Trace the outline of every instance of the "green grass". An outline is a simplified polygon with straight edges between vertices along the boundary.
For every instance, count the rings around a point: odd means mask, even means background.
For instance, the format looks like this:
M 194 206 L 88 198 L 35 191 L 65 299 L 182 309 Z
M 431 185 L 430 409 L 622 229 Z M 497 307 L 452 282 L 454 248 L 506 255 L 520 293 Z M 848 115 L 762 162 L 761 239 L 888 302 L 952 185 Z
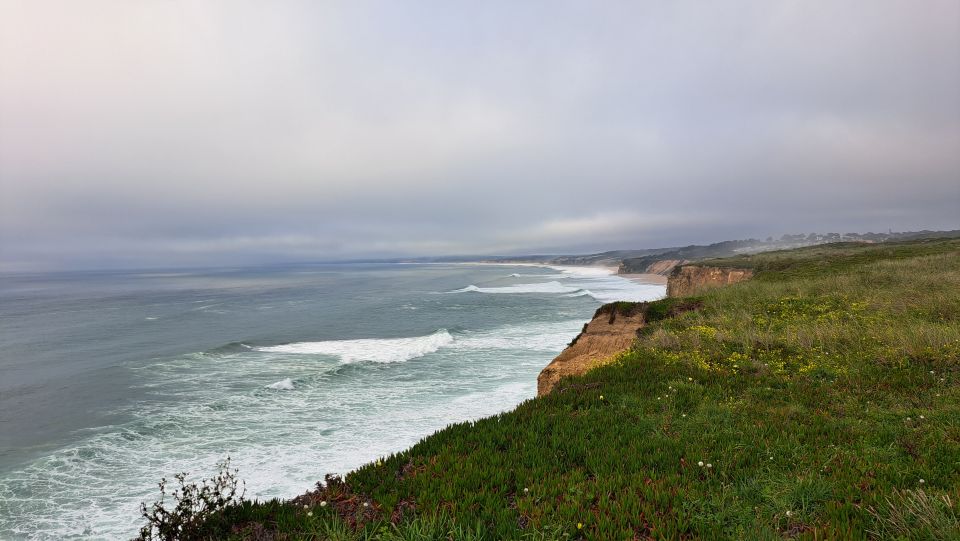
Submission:
M 676 310 L 678 300 L 666 300 L 645 308 L 652 321 L 630 352 L 578 379 L 578 386 L 521 404 L 514 411 L 476 422 L 452 425 L 401 453 L 376 460 L 337 482 L 292 502 L 245 503 L 210 521 L 210 537 L 313 539 L 960 539 L 960 239 L 872 245 L 828 245 L 710 262 L 756 269 L 756 279 L 712 291 L 695 300 L 695 310 Z

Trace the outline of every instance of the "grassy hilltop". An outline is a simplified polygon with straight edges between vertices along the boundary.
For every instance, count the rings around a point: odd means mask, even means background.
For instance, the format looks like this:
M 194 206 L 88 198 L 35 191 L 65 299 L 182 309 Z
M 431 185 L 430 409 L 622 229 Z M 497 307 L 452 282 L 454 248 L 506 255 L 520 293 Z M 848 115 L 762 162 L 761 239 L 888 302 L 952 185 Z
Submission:
M 205 520 L 200 537 L 291 539 L 960 539 L 960 238 L 879 244 L 834 244 L 718 260 L 708 264 L 754 268 L 755 279 L 703 294 L 698 309 L 663 318 L 646 326 L 633 349 L 583 377 L 561 381 L 551 395 L 525 402 L 510 413 L 445 428 L 404 452 L 378 460 L 294 502 L 243 503 Z M 652 314 L 669 314 L 669 298 L 644 308 Z

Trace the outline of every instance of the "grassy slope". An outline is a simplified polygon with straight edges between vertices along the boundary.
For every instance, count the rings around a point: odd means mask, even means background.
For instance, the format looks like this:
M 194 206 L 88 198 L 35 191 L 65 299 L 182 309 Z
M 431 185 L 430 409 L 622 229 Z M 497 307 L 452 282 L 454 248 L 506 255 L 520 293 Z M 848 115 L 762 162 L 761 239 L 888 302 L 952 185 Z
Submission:
M 567 390 L 521 404 L 515 411 L 477 422 L 453 425 L 404 452 L 365 466 L 347 476 L 345 485 L 309 495 L 297 503 L 246 504 L 223 517 L 235 532 L 276 531 L 284 538 L 485 539 L 784 538 L 959 538 L 960 490 L 960 239 L 877 245 L 832 245 L 743 257 L 713 263 L 757 268 L 756 279 L 703 295 L 703 308 L 650 324 L 633 350 L 613 363 L 567 383 Z M 345 524 L 359 518 L 365 529 L 353 530 Z

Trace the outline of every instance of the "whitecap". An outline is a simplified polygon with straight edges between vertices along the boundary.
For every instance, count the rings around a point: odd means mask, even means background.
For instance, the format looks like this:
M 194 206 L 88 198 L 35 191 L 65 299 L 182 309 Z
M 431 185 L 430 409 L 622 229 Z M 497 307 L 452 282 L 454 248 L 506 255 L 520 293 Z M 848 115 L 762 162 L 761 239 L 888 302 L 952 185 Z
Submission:
M 566 295 L 563 296 L 568 297 L 573 297 L 590 296 L 595 298 L 593 294 L 590 290 L 584 289 L 582 289 Z
M 556 281 L 531 283 L 497 287 L 479 287 L 475 285 L 471 285 L 451 292 L 451 293 L 474 292 L 494 294 L 546 293 L 548 294 L 571 293 L 576 291 L 580 288 L 564 285 Z
M 281 380 L 274 383 L 266 386 L 266 388 L 277 390 L 294 390 L 295 386 L 293 381 L 290 377 L 285 379 Z
M 259 347 L 257 351 L 290 354 L 311 354 L 335 356 L 343 363 L 351 363 L 365 361 L 386 363 L 407 361 L 427 355 L 453 343 L 454 339 L 447 330 L 442 329 L 427 336 L 404 338 L 340 340 L 312 342 L 301 342 L 275 346 Z

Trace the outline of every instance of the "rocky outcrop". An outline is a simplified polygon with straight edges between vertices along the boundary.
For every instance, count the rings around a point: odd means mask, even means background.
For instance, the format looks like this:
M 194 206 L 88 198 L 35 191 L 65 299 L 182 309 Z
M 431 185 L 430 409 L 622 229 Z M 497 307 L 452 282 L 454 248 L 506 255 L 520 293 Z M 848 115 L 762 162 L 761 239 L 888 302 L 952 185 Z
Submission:
M 715 267 L 692 265 L 686 265 L 675 268 L 668 278 L 667 293 L 668 297 L 681 297 L 693 295 L 710 288 L 736 283 L 750 278 L 754 275 L 752 269 Z
M 574 375 L 580 375 L 610 359 L 615 355 L 629 348 L 637 337 L 637 331 L 645 324 L 644 308 L 647 303 L 633 304 L 612 303 L 602 306 L 595 314 L 592 320 L 584 326 L 583 330 L 564 351 L 542 370 L 538 378 L 538 397 L 549 393 L 561 378 Z

